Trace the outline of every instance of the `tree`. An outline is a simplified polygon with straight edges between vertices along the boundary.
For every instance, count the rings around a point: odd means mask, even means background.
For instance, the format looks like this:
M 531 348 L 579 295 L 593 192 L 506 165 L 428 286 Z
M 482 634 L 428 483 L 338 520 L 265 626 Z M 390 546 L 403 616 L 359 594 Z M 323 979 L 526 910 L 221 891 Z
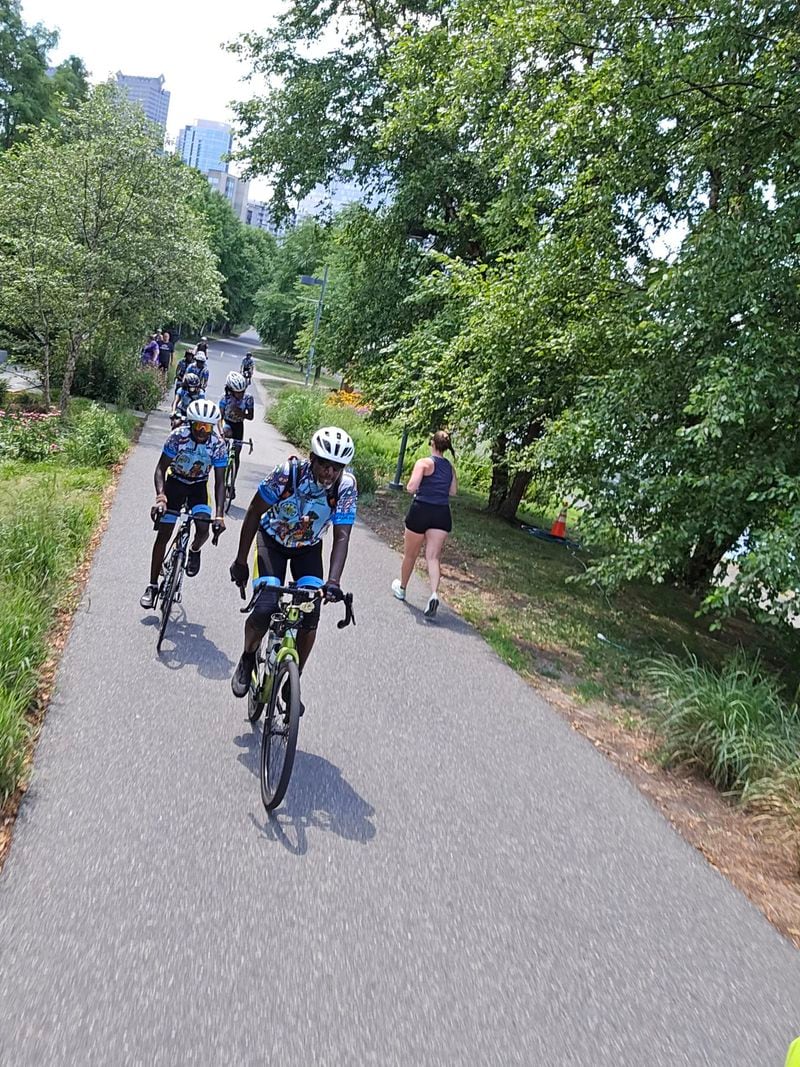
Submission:
M 212 315 L 220 305 L 219 276 L 201 224 L 190 204 L 196 178 L 177 161 L 159 154 L 159 136 L 138 107 L 121 98 L 111 85 L 97 87 L 77 110 L 62 112 L 58 125 L 42 125 L 0 159 L 0 319 L 39 342 L 47 391 L 53 350 L 62 354 L 61 407 L 65 410 L 77 362 L 94 340 L 112 329 L 132 334 L 161 321 L 178 321 Z
M 313 312 L 308 288 L 299 282 L 300 275 L 313 275 L 321 263 L 325 253 L 326 237 L 325 230 L 313 220 L 305 220 L 286 233 L 278 243 L 265 283 L 256 296 L 253 319 L 255 326 L 264 342 L 274 347 L 277 352 L 285 356 L 294 356 L 298 335 L 305 321 Z
M 40 123 L 51 111 L 52 87 L 47 76 L 47 55 L 57 42 L 57 34 L 47 30 L 39 23 L 29 28 L 22 20 L 19 0 L 0 0 L 0 148 L 8 149 L 20 137 L 23 126 Z
M 205 181 L 198 181 L 196 193 L 196 203 L 205 220 L 208 235 L 222 279 L 223 306 L 213 326 L 228 334 L 236 325 L 249 325 L 253 319 L 255 296 L 267 278 L 275 251 L 275 240 L 271 235 L 246 225 L 238 219 L 226 198 L 210 188 Z

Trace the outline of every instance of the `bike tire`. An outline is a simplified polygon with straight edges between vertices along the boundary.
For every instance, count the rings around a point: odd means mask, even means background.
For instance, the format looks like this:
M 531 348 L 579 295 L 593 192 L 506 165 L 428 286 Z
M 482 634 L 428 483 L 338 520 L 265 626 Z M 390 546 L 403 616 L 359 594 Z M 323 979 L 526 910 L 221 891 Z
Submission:
M 232 504 L 233 496 L 233 488 L 234 484 L 233 473 L 233 467 L 229 464 L 226 473 L 224 491 L 225 495 L 224 506 L 224 514 L 228 513 Z
M 169 621 L 176 591 L 179 583 L 179 577 L 183 564 L 182 554 L 178 552 L 171 561 L 168 574 L 165 579 L 165 586 L 161 601 L 161 622 L 157 642 L 157 653 L 161 652 L 161 647 Z
M 261 698 L 263 693 L 266 676 L 266 672 L 264 668 L 264 662 L 260 659 L 261 653 L 259 649 L 258 655 L 256 673 L 257 681 L 256 686 L 253 685 L 252 680 L 248 691 L 248 708 L 247 712 L 250 723 L 255 724 L 259 719 L 266 703 Z
M 286 659 L 281 663 L 275 676 L 263 728 L 260 765 L 261 791 L 262 801 L 266 810 L 271 811 L 278 807 L 285 795 L 292 772 L 296 748 L 300 714 L 300 679 L 297 665 L 293 659 Z M 282 714 L 280 708 L 283 703 L 281 692 L 288 678 L 289 698 Z

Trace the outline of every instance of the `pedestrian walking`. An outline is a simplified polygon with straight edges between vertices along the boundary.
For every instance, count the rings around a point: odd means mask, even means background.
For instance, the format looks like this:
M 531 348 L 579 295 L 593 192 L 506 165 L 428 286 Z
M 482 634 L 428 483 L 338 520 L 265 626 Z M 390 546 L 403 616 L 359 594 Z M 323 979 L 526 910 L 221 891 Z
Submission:
M 440 580 L 440 560 L 444 545 L 452 528 L 452 518 L 449 500 L 457 494 L 457 476 L 452 463 L 444 457 L 444 452 L 449 451 L 455 456 L 449 433 L 439 429 L 430 439 L 431 455 L 415 462 L 407 488 L 414 498 L 405 518 L 404 551 L 400 578 L 393 581 L 392 590 L 396 599 L 405 600 L 407 587 L 417 559 L 424 544 L 431 593 L 424 614 L 427 619 L 435 618 L 439 605 L 438 592 Z
M 162 379 L 163 388 L 166 388 L 169 369 L 171 364 L 172 352 L 174 347 L 171 343 L 169 331 L 164 331 L 160 334 L 158 356 L 158 366 Z
M 159 349 L 158 334 L 152 333 L 141 350 L 141 365 L 144 367 L 152 367 L 157 365 Z

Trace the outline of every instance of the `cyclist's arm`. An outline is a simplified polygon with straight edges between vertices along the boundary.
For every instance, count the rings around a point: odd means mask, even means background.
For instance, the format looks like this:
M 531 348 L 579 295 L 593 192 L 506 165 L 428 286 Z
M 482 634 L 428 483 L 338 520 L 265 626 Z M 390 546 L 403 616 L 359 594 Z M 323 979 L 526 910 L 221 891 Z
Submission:
M 173 459 L 162 453 L 155 469 L 154 476 L 154 481 L 156 496 L 165 495 L 166 491 L 165 486 L 165 479 L 167 471 Z
M 245 408 L 243 417 L 247 420 L 253 420 L 254 416 L 254 405 L 249 405 Z
M 261 518 L 266 510 L 271 506 L 257 491 L 250 503 L 242 525 L 236 559 L 236 563 L 247 565 L 250 548 L 258 530 Z
M 350 534 L 352 529 L 352 525 L 342 524 L 333 526 L 333 541 L 329 566 L 328 579 L 339 585 L 348 554 Z
M 423 477 L 432 473 L 431 468 L 433 465 L 431 460 L 426 458 L 421 458 L 415 464 L 411 476 L 407 484 L 407 491 L 412 494 L 417 492 L 420 486 Z
M 225 474 L 226 468 L 223 466 L 214 467 L 214 479 L 215 477 L 214 490 L 216 507 L 215 518 L 224 518 L 225 488 Z

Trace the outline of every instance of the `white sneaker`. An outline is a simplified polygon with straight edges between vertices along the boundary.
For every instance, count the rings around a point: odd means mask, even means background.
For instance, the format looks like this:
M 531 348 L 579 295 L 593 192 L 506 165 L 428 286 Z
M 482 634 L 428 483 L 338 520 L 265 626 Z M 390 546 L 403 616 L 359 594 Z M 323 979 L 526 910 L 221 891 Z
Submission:
M 393 594 L 398 600 L 404 601 L 406 597 L 406 593 L 405 589 L 401 584 L 399 579 L 395 579 L 391 586 Z
M 426 619 L 434 619 L 436 615 L 439 605 L 439 601 L 435 594 L 432 594 L 429 599 L 423 614 Z

